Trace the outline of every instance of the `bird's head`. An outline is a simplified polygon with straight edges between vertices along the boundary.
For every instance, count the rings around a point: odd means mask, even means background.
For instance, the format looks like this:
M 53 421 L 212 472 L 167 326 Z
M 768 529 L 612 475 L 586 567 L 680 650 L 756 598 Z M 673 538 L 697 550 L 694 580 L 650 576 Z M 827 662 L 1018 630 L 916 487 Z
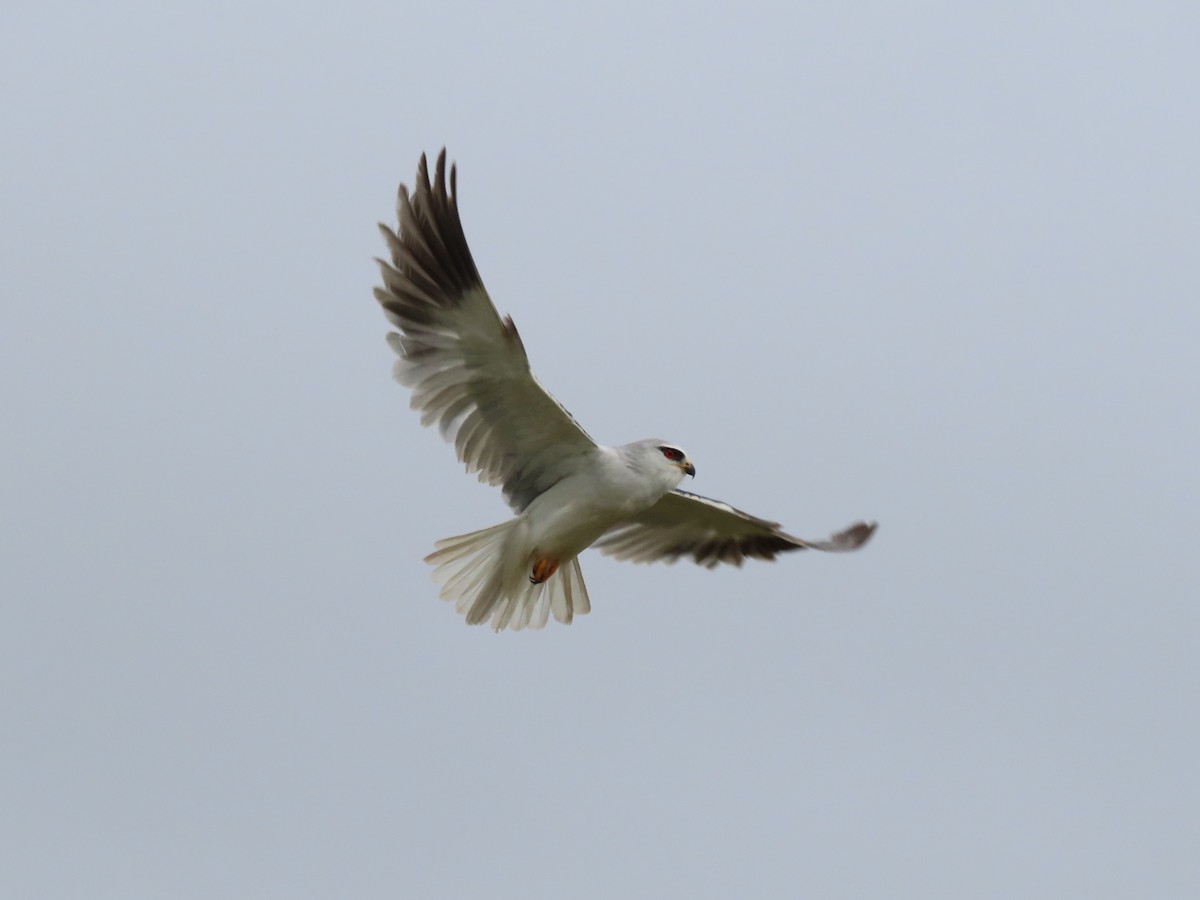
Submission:
M 678 485 L 684 475 L 695 476 L 695 467 L 684 450 L 676 445 L 659 439 L 648 439 L 629 445 L 625 448 L 630 460 L 637 469 L 656 474 L 669 489 Z
M 696 470 L 685 451 L 677 446 L 667 443 L 661 443 L 655 448 L 669 465 L 679 469 L 684 474 L 694 477 Z

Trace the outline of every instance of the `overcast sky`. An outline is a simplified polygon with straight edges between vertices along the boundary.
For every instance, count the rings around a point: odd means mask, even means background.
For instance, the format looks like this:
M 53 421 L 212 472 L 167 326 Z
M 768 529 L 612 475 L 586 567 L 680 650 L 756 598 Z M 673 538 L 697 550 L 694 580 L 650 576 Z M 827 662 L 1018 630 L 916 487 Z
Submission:
M 1200 576 L 1200 415 L 1200 9 L 1193 3 L 838 3 L 769 5 L 488 3 L 60 4 L 13 0 L 0 35 L 0 412 L 0 895 L 13 898 L 416 897 L 1188 898 L 1200 895 Z M 699 471 L 693 488 L 817 538 L 863 517 L 881 522 L 874 541 L 858 555 L 801 554 L 724 571 L 582 559 L 594 612 L 570 625 L 514 635 L 469 627 L 441 600 L 422 560 L 436 539 L 493 524 L 509 515 L 498 492 L 471 479 L 391 380 L 385 321 L 370 293 L 397 185 L 443 143 L 458 163 L 461 214 L 479 268 L 498 307 L 515 318 L 540 380 L 605 444 L 658 435 L 686 446 Z

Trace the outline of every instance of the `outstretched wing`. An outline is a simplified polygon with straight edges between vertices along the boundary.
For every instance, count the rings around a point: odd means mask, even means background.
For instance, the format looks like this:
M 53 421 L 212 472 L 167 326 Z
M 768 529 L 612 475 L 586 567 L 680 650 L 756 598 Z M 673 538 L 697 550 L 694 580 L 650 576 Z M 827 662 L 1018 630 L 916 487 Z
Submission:
M 507 501 L 518 512 L 597 450 L 594 442 L 533 375 L 521 340 L 510 317 L 501 318 L 486 291 L 470 253 L 457 210 L 455 168 L 451 166 L 449 194 L 445 182 L 445 149 L 438 156 L 432 183 L 422 154 L 412 195 L 401 184 L 398 199 L 398 232 L 380 225 L 391 255 L 391 263 L 379 260 L 384 285 L 374 291 L 389 320 L 400 330 L 387 338 L 399 357 L 394 370 L 395 379 L 413 390 L 411 406 L 421 412 L 423 425 L 437 424 L 443 436 L 454 444 L 459 459 L 486 484 L 501 484 Z
M 675 561 L 686 555 L 710 569 L 723 562 L 739 566 L 747 557 L 771 560 L 779 553 L 805 549 L 840 552 L 858 549 L 870 538 L 876 527 L 876 523 L 858 523 L 822 541 L 806 541 L 781 532 L 779 524 L 752 516 L 724 503 L 675 489 L 666 494 L 652 507 L 609 531 L 593 545 L 607 555 L 636 562 Z

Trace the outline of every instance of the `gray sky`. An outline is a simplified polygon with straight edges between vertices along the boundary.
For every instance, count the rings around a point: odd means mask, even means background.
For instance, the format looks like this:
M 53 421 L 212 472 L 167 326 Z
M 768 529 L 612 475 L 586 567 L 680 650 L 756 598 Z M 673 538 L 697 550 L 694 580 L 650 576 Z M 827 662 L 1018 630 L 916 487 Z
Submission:
M 41 4 L 14 2 L 0 36 L 1 217 L 0 465 L 0 895 L 15 897 L 1193 897 L 1200 893 L 1200 582 L 1193 559 L 1200 530 L 1200 302 L 1200 11 L 1191 3 L 697 5 L 427 4 Z M 479 268 L 500 309 L 515 316 L 539 377 L 603 443 L 660 435 L 685 445 L 699 468 L 694 488 L 818 538 L 861 517 L 882 523 L 873 544 L 852 557 L 797 556 L 728 572 L 583 559 L 595 611 L 572 626 L 514 635 L 469 628 L 439 599 L 421 558 L 437 538 L 486 526 L 508 515 L 498 493 L 469 479 L 390 377 L 385 322 L 372 298 L 378 220 L 392 221 L 395 186 L 444 143 L 458 162 L 461 210 Z

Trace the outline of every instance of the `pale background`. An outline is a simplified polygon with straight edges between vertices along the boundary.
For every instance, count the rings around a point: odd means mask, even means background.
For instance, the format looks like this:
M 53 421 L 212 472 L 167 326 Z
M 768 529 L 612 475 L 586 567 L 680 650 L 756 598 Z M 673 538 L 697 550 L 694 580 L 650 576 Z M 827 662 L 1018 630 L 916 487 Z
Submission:
M 1190 898 L 1200 895 L 1199 575 L 1200 9 L 1195 3 L 611 4 L 588 12 L 562 3 L 51 4 L 6 5 L 1 35 L 0 438 L 0 896 L 17 898 L 382 897 Z M 655 434 L 684 444 L 699 467 L 694 487 L 816 538 L 862 517 L 882 523 L 868 549 L 839 559 L 805 554 L 725 572 L 583 560 L 595 612 L 571 626 L 515 635 L 468 628 L 437 596 L 421 558 L 438 537 L 486 526 L 508 515 L 498 493 L 467 478 L 434 431 L 422 430 L 390 374 L 385 322 L 372 297 L 378 220 L 392 221 L 395 186 L 444 143 L 459 163 L 461 210 L 479 267 L 501 310 L 514 314 L 539 376 L 598 439 L 612 444 Z

